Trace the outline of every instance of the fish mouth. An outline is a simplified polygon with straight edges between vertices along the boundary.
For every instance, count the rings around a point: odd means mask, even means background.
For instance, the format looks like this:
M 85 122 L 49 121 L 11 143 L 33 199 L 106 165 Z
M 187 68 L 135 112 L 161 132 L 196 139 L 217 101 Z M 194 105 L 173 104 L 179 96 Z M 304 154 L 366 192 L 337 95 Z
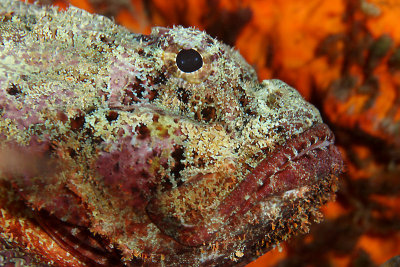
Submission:
M 177 217 L 175 212 L 169 208 L 165 207 L 165 203 L 171 203 L 178 194 L 177 193 L 162 195 L 152 199 L 147 206 L 147 213 L 151 221 L 165 234 L 171 237 L 181 244 L 187 246 L 200 246 L 215 239 L 219 232 L 233 221 L 249 212 L 257 205 L 273 197 L 281 197 L 282 201 L 289 201 L 287 194 L 297 189 L 303 189 L 316 184 L 325 179 L 331 179 L 340 173 L 343 165 L 340 153 L 334 145 L 334 135 L 325 123 L 317 123 L 307 130 L 278 147 L 263 160 L 223 199 L 212 213 L 205 214 L 200 209 L 187 211 L 188 217 Z M 195 190 L 199 185 L 195 183 L 183 186 L 186 192 L 191 189 Z

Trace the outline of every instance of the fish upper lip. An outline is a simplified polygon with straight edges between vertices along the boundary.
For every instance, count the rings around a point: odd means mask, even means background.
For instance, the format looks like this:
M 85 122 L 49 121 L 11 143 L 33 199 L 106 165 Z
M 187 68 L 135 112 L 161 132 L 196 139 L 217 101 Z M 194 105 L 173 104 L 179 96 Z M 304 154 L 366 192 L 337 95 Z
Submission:
M 299 135 L 289 140 L 283 145 L 278 147 L 256 166 L 253 170 L 229 195 L 225 197 L 212 215 L 195 225 L 186 225 L 182 222 L 177 221 L 171 214 L 157 213 L 157 207 L 148 207 L 148 213 L 150 218 L 158 227 L 163 232 L 173 237 L 178 242 L 187 246 L 198 246 L 212 239 L 216 232 L 229 223 L 231 216 L 242 216 L 260 202 L 273 196 L 279 196 L 291 190 L 310 185 L 336 171 L 334 166 L 342 164 L 340 154 L 334 146 L 334 135 L 325 123 L 317 123 L 310 128 Z M 309 158 L 306 154 L 310 152 L 317 154 Z
M 256 166 L 255 168 L 230 195 L 231 196 L 235 196 L 235 190 L 239 192 L 245 192 L 239 188 L 242 187 L 246 188 L 248 193 L 245 201 L 242 201 L 236 205 L 231 205 L 240 207 L 241 208 L 235 212 L 242 214 L 246 213 L 252 207 L 263 199 L 273 195 L 278 195 L 301 186 L 296 184 L 288 184 L 282 187 L 271 184 L 270 178 L 284 171 L 289 164 L 303 157 L 309 152 L 313 150 L 326 148 L 334 144 L 334 136 L 333 134 L 326 124 L 320 123 L 313 126 L 295 138 L 289 140 L 283 145 L 279 147 Z
M 318 123 L 294 138 L 289 140 L 283 145 L 277 148 L 256 166 L 253 170 L 225 199 L 219 207 L 219 213 L 230 217 L 233 213 L 240 214 L 244 214 L 264 198 L 274 195 L 278 195 L 302 185 L 288 184 L 284 186 L 278 186 L 271 184 L 270 178 L 285 170 L 288 165 L 304 156 L 309 152 L 313 150 L 326 148 L 334 144 L 334 135 L 325 123 Z

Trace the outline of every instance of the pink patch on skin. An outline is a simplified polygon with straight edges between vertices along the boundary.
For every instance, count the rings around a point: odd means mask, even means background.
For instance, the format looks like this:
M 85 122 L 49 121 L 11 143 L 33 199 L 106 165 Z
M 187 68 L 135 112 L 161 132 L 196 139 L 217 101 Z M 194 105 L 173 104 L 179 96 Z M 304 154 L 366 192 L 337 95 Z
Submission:
M 167 164 L 168 159 L 161 156 L 163 151 L 173 151 L 173 143 L 168 139 L 159 139 L 154 136 L 148 136 L 143 139 L 139 139 L 137 135 L 122 138 L 118 141 L 118 145 L 113 151 L 101 153 L 97 161 L 96 166 L 97 172 L 101 175 L 105 185 L 112 192 L 117 192 L 121 197 L 125 199 L 127 205 L 134 207 L 137 211 L 144 211 L 145 207 L 149 198 L 153 195 L 161 177 L 156 172 L 151 162 L 156 161 L 159 166 Z

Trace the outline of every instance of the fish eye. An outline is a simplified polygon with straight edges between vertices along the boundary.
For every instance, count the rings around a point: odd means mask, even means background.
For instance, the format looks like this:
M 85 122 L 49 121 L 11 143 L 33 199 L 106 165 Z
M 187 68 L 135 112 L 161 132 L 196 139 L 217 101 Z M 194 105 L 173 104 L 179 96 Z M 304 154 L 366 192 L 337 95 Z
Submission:
M 190 73 L 199 70 L 203 65 L 203 61 L 202 57 L 199 52 L 193 49 L 183 49 L 181 50 L 180 50 L 176 57 L 176 64 L 181 71 L 186 73 Z

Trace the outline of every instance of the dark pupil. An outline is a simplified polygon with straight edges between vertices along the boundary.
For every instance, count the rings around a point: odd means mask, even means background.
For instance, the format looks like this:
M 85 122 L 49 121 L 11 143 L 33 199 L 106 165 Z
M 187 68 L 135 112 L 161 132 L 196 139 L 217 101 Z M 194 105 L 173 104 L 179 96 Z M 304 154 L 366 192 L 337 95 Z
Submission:
M 202 58 L 201 56 L 196 50 L 192 49 L 182 49 L 177 55 L 176 59 L 176 63 L 179 69 L 184 72 L 187 73 L 193 72 L 201 68 L 203 64 Z

